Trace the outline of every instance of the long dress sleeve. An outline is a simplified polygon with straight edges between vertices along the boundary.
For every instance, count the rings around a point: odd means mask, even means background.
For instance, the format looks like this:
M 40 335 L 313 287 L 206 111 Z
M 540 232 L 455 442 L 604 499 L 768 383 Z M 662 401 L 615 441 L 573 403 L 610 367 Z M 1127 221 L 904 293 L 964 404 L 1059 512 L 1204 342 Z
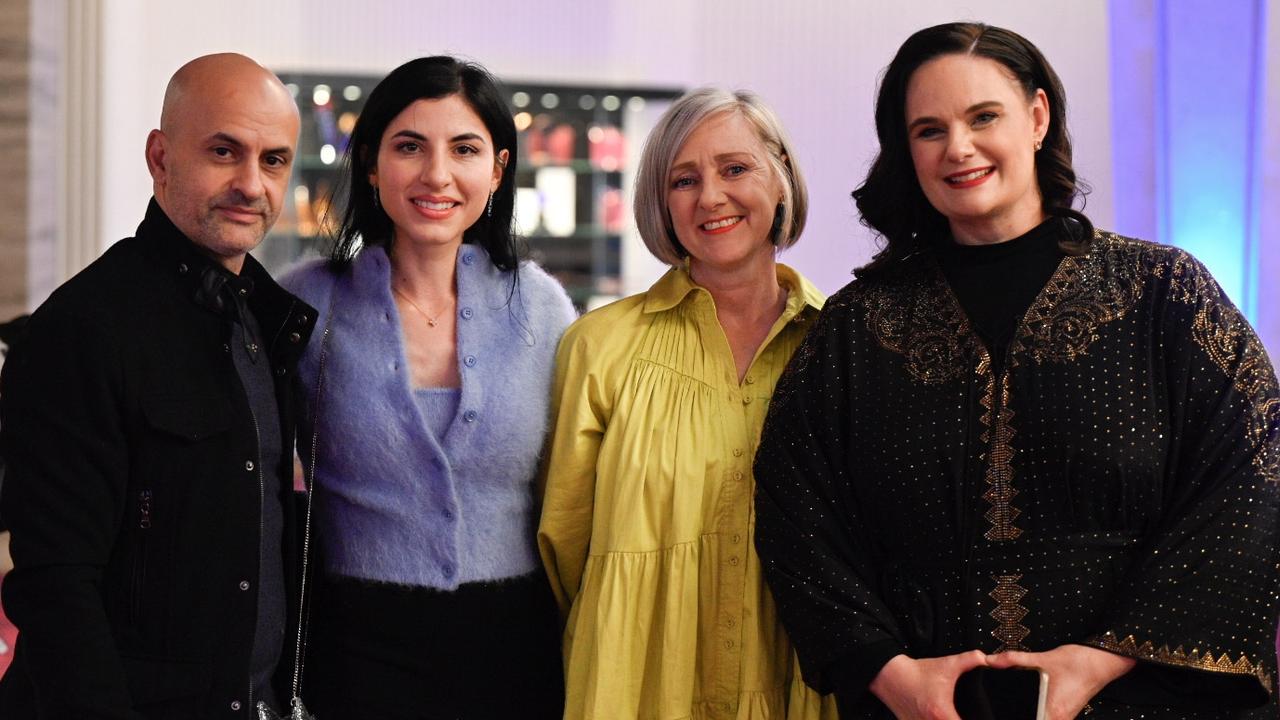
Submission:
M 600 374 L 593 370 L 591 338 L 581 323 L 570 327 L 563 337 L 558 350 L 553 390 L 551 439 L 542 475 L 542 513 L 538 531 L 538 547 L 564 621 L 579 590 L 591 542 L 598 454 L 608 419 L 607 398 Z
M 859 479 L 848 461 L 849 413 L 862 412 L 847 381 L 849 364 L 859 361 L 848 339 L 851 308 L 844 293 L 831 298 L 777 386 L 756 458 L 756 545 L 782 618 L 798 654 L 806 682 L 821 692 L 837 691 L 843 700 L 856 701 L 887 660 L 905 651 L 906 643 L 878 589 L 879 574 L 873 542 L 863 534 L 859 518 L 866 510 L 857 506 L 849 487 Z
M 1258 338 L 1201 264 L 1180 252 L 1155 271 L 1167 285 L 1167 297 L 1156 301 L 1155 317 L 1163 319 L 1160 342 L 1165 347 L 1172 440 L 1160 520 L 1109 607 L 1102 632 L 1088 640 L 1088 644 L 1145 661 L 1112 689 L 1118 696 L 1150 700 L 1152 695 L 1175 699 L 1193 692 L 1203 701 L 1212 692 L 1212 702 L 1246 707 L 1264 704 L 1274 689 L 1280 550 L 1280 399 L 1274 371 Z

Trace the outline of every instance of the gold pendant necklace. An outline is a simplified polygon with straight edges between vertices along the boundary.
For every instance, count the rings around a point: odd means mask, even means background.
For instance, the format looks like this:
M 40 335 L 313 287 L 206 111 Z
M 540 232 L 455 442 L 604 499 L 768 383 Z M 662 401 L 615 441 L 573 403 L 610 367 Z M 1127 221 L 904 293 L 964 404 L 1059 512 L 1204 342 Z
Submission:
M 437 313 L 434 317 L 430 315 L 425 311 L 412 299 L 408 295 L 401 291 L 393 285 L 392 290 L 403 299 L 407 302 L 419 313 L 425 318 L 429 326 L 433 328 L 437 326 L 438 319 L 443 312 L 443 310 Z

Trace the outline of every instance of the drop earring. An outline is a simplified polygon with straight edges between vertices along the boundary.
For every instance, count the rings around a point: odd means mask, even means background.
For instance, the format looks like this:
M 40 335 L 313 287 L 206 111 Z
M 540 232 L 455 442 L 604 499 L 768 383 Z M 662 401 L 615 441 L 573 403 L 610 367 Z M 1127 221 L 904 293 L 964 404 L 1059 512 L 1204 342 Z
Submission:
M 376 206 L 381 207 L 380 198 L 378 187 L 375 184 L 372 188 L 373 201 Z
M 770 232 L 770 240 L 775 246 L 779 244 L 785 213 L 785 205 L 780 201 L 776 206 L 773 220 Z
M 495 192 L 491 191 L 488 200 L 487 205 L 486 216 L 491 218 L 492 216 L 494 193 Z

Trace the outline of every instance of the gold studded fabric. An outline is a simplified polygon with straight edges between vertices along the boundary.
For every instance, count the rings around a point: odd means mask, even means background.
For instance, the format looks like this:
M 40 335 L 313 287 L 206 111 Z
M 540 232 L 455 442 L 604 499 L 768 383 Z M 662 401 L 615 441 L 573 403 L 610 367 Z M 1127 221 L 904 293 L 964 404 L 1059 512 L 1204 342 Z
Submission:
M 567 331 L 560 344 L 539 547 L 565 620 L 566 718 L 608 720 L 767 720 L 833 720 L 836 707 L 803 684 L 791 649 L 766 588 L 753 543 L 754 521 L 752 460 L 774 385 L 822 305 L 822 296 L 789 267 L 778 266 L 778 282 L 788 290 L 788 301 L 741 382 L 711 294 L 693 283 L 685 269 L 672 269 L 645 294 L 624 299 L 584 316 Z
M 824 691 L 839 687 L 844 667 L 872 664 L 864 684 L 893 653 L 928 658 L 971 650 L 1044 650 L 1076 642 L 1138 659 L 1138 666 L 1091 701 L 1089 718 L 1275 718 L 1276 616 L 1280 602 L 1280 398 L 1271 364 L 1251 328 L 1199 262 L 1181 250 L 1098 231 L 1088 255 L 1065 258 L 1020 321 L 1002 363 L 992 362 L 929 250 L 906 260 L 891 272 L 856 280 L 831 298 L 775 391 L 757 459 L 757 543 L 768 580 L 808 681 Z M 878 717 L 885 709 L 861 686 L 854 717 Z

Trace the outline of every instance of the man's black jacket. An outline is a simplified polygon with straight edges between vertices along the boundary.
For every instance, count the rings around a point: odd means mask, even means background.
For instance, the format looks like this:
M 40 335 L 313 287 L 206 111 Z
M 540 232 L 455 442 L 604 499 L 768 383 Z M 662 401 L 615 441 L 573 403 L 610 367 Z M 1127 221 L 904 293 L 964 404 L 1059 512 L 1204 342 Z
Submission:
M 257 262 L 247 257 L 241 275 L 254 281 L 248 304 L 260 324 L 274 373 L 285 450 L 280 468 L 257 468 L 257 439 L 248 400 L 229 353 L 229 320 L 198 299 L 210 261 L 182 235 L 153 200 L 135 237 L 121 241 L 63 286 L 32 317 L 25 340 L 5 362 L 0 388 L 0 444 L 8 464 L 0 510 L 13 533 L 12 552 L 16 565 L 3 587 L 4 609 L 20 631 L 14 662 L 0 684 L 0 716 L 6 720 L 33 718 L 251 718 L 249 669 L 256 620 L 262 471 L 280 472 L 286 530 L 283 546 L 290 623 L 296 620 L 298 553 L 291 461 L 294 433 L 292 382 L 296 360 L 312 332 L 317 312 L 276 285 Z M 278 694 L 285 698 L 293 655 L 290 631 L 278 675 Z

